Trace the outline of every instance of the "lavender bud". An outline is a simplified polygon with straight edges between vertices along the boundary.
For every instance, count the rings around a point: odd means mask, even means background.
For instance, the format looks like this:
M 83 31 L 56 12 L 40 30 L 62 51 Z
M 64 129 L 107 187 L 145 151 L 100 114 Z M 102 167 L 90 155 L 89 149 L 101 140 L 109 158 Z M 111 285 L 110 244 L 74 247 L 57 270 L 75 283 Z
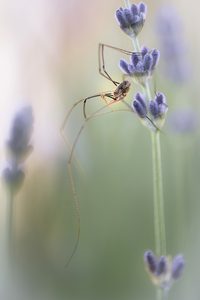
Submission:
M 147 11 L 147 7 L 146 4 L 145 4 L 141 2 L 139 5 L 139 9 L 140 13 L 144 13 L 146 16 Z
M 138 8 L 136 4 L 132 4 L 131 6 L 131 10 L 133 15 L 137 15 L 139 13 Z
M 166 99 L 163 93 L 157 93 L 156 96 L 155 101 L 156 101 L 158 105 L 166 103 Z
M 145 252 L 144 257 L 144 261 L 148 268 L 148 269 L 152 274 L 156 272 L 157 266 L 157 260 L 154 254 L 151 250 L 149 250 Z
M 157 276 L 164 275 L 167 271 L 167 260 L 165 256 L 161 256 L 158 262 L 157 268 L 156 272 Z
M 174 257 L 172 264 L 172 278 L 175 280 L 180 278 L 182 274 L 184 267 L 185 263 L 184 259 L 182 255 L 178 255 Z
M 141 50 L 142 57 L 144 57 L 149 51 L 147 47 L 143 47 Z
M 154 119 L 158 118 L 159 114 L 159 108 L 157 102 L 156 102 L 152 100 L 149 102 L 149 110 Z
M 146 54 L 144 57 L 143 63 L 143 67 L 144 71 L 148 72 L 149 71 L 151 70 L 153 62 L 153 59 L 151 55 L 150 54 Z
M 139 56 L 137 53 L 132 53 L 131 58 L 130 59 L 132 64 L 134 68 L 136 68 L 139 61 L 140 61 Z
M 119 63 L 119 65 L 121 69 L 125 74 L 130 75 L 129 66 L 127 62 L 125 60 L 121 59 Z
M 147 114 L 147 109 L 146 105 L 145 100 L 142 94 L 138 93 L 135 96 L 135 100 L 133 102 L 133 107 L 136 112 L 140 118 L 145 118 Z
M 153 49 L 151 53 L 153 62 L 152 61 L 152 66 L 151 67 L 153 71 L 156 66 L 159 60 L 160 54 L 158 50 L 157 49 Z

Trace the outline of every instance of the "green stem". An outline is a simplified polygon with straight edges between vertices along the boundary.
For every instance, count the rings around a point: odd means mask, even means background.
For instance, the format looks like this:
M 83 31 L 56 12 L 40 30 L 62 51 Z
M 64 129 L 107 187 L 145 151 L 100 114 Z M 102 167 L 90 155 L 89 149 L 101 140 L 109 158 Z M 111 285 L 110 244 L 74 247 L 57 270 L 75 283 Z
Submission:
M 13 204 L 14 200 L 12 188 L 6 187 L 6 191 L 5 200 L 6 200 L 5 207 L 5 238 L 4 236 L 5 242 L 4 250 L 5 252 L 5 257 L 8 269 L 10 267 L 12 258 L 12 241 L 13 219 Z
M 151 132 L 152 149 L 153 169 L 153 175 L 154 197 L 154 220 L 155 242 L 156 255 L 166 255 L 166 237 L 165 230 L 164 207 L 164 199 L 163 194 L 162 175 L 161 157 L 160 140 L 160 133 L 158 130 L 155 132 Z M 145 85 L 143 88 L 147 98 L 150 102 L 151 98 L 151 93 L 149 83 L 147 79 Z M 137 38 L 133 38 L 132 41 L 135 50 L 140 52 L 140 46 Z
M 153 172 L 153 176 L 154 198 L 154 220 L 155 240 L 155 244 L 156 254 L 160 256 L 161 255 L 165 255 L 166 253 L 166 238 L 165 229 L 164 208 L 163 188 L 162 181 L 162 172 L 161 159 L 160 138 L 160 133 L 161 132 L 157 131 L 151 133 L 152 147 L 152 152 Z
M 155 247 L 156 255 L 160 256 L 161 255 L 166 255 L 166 236 L 165 229 L 164 206 L 163 188 L 162 177 L 161 153 L 160 140 L 160 133 L 157 129 L 155 132 L 151 132 L 152 152 L 153 176 L 154 203 L 154 221 Z M 148 101 L 152 100 L 151 95 L 150 87 L 147 79 L 143 88 L 146 95 Z M 135 51 L 140 51 L 140 46 L 137 38 L 133 38 L 132 41 Z M 164 299 L 164 294 L 163 289 L 157 288 L 157 300 L 160 300 Z
M 133 44 L 134 50 L 134 51 L 139 52 L 140 52 L 140 47 L 139 42 L 137 37 L 135 37 L 131 39 Z
M 130 7 L 130 3 L 129 0 L 124 0 L 125 4 L 125 5 L 127 8 Z

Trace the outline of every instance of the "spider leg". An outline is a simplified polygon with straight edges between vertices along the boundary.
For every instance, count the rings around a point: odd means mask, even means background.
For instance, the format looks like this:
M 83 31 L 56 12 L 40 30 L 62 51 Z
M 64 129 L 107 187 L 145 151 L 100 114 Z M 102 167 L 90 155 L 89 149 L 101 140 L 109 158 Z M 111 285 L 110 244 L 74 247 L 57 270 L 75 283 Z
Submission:
M 69 264 L 74 255 L 75 254 L 79 244 L 80 236 L 80 206 L 75 184 L 73 176 L 72 167 L 72 161 L 75 149 L 81 134 L 83 131 L 88 121 L 92 120 L 93 118 L 101 116 L 107 114 L 114 112 L 112 111 L 102 112 L 104 109 L 116 102 L 114 100 L 112 101 L 106 105 L 105 105 L 96 111 L 86 118 L 84 122 L 81 126 L 74 140 L 69 157 L 67 164 L 70 182 L 72 190 L 74 204 L 75 206 L 75 210 L 77 218 L 77 231 L 75 244 L 73 248 L 72 252 L 66 263 L 65 267 L 68 267 Z M 115 110 L 115 112 L 122 111 L 128 112 L 132 112 L 132 110 L 128 109 L 117 109 L 119 110 Z
M 126 50 L 116 47 L 106 44 L 100 43 L 99 45 L 102 47 L 104 47 L 112 49 L 122 53 L 126 55 L 130 55 L 129 56 L 134 53 L 136 53 L 140 54 L 140 52 L 135 52 Z
M 103 93 L 88 97 L 85 99 L 84 98 L 83 105 L 83 114 L 85 119 L 87 119 L 86 110 L 86 104 L 87 100 L 97 97 L 101 97 L 106 103 L 107 104 L 108 104 L 106 99 L 105 101 L 105 99 L 106 95 L 108 98 L 111 94 L 112 96 L 112 92 L 105 92 L 107 93 Z
M 108 73 L 105 66 L 104 51 L 104 44 L 99 44 L 98 51 L 98 59 L 99 71 L 100 75 L 101 75 L 112 82 L 116 87 L 119 83 L 119 82 L 113 80 L 109 74 Z

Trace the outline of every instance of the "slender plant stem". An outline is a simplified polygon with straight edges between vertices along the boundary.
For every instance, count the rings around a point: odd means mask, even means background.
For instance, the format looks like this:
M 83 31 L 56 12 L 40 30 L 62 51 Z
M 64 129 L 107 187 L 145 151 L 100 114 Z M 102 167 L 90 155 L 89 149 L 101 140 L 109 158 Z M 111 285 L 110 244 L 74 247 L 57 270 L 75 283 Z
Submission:
M 5 253 L 8 261 L 8 265 L 10 264 L 12 257 L 11 259 L 12 251 L 12 235 L 13 223 L 12 225 L 13 217 L 13 193 L 11 188 L 7 187 L 6 188 L 6 203 L 5 222 Z
M 162 181 L 162 173 L 161 158 L 160 139 L 160 135 L 159 131 L 156 131 L 151 133 L 152 147 L 152 154 L 153 172 L 153 176 L 154 198 L 154 218 L 155 238 L 155 242 L 156 254 L 159 255 L 165 255 L 166 253 L 166 238 L 165 229 L 164 208 L 163 188 Z
M 126 7 L 130 7 L 130 3 L 129 0 L 124 0 L 125 4 Z
M 152 152 L 153 177 L 154 202 L 154 217 L 155 251 L 158 256 L 162 255 L 166 255 L 166 236 L 165 229 L 164 206 L 163 188 L 162 177 L 161 153 L 160 140 L 160 133 L 157 129 L 155 132 L 151 132 Z M 146 95 L 147 100 L 150 101 L 151 99 L 151 93 L 149 84 L 148 79 L 143 87 Z M 164 292 L 161 288 L 157 288 L 156 296 L 158 300 L 164 299 Z M 132 41 L 135 51 L 140 51 L 140 46 L 137 38 L 133 38 Z

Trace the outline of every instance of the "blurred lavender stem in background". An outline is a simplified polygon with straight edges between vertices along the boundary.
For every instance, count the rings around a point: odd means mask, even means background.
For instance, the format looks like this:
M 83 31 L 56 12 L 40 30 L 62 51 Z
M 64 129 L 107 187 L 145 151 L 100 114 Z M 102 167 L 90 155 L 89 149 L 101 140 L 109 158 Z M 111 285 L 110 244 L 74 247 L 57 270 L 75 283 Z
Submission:
M 29 155 L 32 151 L 32 146 L 30 145 L 30 141 L 33 129 L 33 117 L 32 108 L 29 106 L 25 106 L 15 113 L 14 117 L 11 124 L 8 140 L 6 142 L 7 158 L 6 164 L 2 171 L 2 177 L 4 182 L 5 190 L 5 230 L 5 244 L 4 249 L 6 258 L 7 267 L 9 267 L 11 263 L 12 256 L 13 250 L 13 213 L 14 199 L 16 194 L 21 187 L 24 180 L 25 174 L 23 169 L 23 165 L 25 161 Z
M 158 35 L 161 52 L 164 70 L 166 77 L 173 82 L 177 84 L 184 84 L 188 80 L 189 76 L 189 66 L 187 62 L 186 55 L 187 51 L 183 36 L 183 28 L 182 23 L 180 17 L 178 13 L 173 5 L 163 5 L 159 10 L 157 14 L 156 31 Z

